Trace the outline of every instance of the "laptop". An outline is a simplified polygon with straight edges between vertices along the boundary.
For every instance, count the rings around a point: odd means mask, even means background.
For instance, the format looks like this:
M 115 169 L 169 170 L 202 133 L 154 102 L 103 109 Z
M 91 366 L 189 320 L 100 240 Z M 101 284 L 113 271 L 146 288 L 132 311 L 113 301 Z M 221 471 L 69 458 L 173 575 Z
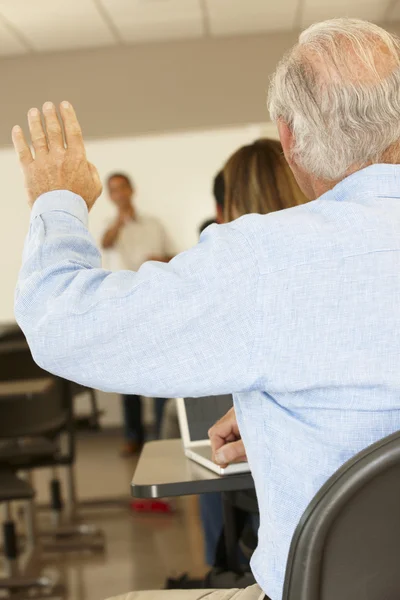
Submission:
M 211 443 L 208 437 L 208 431 L 233 405 L 232 395 L 224 395 L 222 396 L 214 396 L 199 398 L 177 398 L 177 408 L 180 430 L 186 456 L 195 462 L 220 475 L 224 475 L 245 473 L 250 471 L 249 466 L 247 462 L 242 462 L 229 465 L 225 468 L 223 468 L 213 462 L 212 455 Z

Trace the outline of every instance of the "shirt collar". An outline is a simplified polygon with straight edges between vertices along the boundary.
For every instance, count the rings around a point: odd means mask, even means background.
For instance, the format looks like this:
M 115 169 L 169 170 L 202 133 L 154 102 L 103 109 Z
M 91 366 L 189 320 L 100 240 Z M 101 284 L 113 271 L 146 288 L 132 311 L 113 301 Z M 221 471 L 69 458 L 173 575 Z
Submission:
M 339 201 L 354 200 L 371 197 L 389 197 L 400 198 L 400 165 L 386 164 L 373 164 L 349 176 L 339 183 L 331 190 L 321 196 L 321 199 L 333 199 Z

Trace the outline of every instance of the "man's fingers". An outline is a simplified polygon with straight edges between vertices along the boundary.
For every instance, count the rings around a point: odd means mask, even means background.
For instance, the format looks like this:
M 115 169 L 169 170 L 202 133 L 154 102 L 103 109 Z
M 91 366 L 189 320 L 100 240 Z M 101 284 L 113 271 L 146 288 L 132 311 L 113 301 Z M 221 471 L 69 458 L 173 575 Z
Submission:
M 236 416 L 234 409 L 232 408 L 209 430 L 208 434 L 211 442 L 212 452 L 215 457 L 218 455 L 219 451 L 226 447 L 227 444 L 237 441 L 240 437 L 240 435 L 237 423 Z M 218 462 L 221 464 L 227 464 L 223 457 Z
M 236 441 L 239 437 L 231 433 L 226 434 L 226 432 L 221 433 L 217 428 L 209 431 L 209 436 L 213 453 L 216 453 L 221 447 L 230 442 Z
M 66 141 L 67 147 L 84 155 L 85 155 L 85 150 L 81 128 L 72 105 L 68 102 L 63 101 L 60 106 L 60 111 L 64 127 Z
M 208 434 L 210 439 L 214 436 L 218 436 L 224 438 L 231 434 L 235 434 L 237 438 L 239 435 L 239 431 L 236 418 L 236 415 L 233 408 L 232 408 L 209 430 Z
M 43 106 L 43 111 L 45 122 L 47 134 L 49 149 L 51 150 L 64 149 L 64 144 L 61 125 L 54 104 L 50 102 L 46 102 Z
M 48 148 L 46 136 L 43 128 L 40 111 L 36 108 L 31 108 L 28 113 L 28 120 L 30 132 L 32 143 L 35 153 L 35 155 L 46 154 L 48 153 Z
M 28 166 L 33 160 L 32 154 L 29 146 L 26 141 L 24 134 L 20 126 L 15 126 L 12 130 L 12 139 L 15 150 L 19 158 L 22 167 L 24 168 Z
M 230 464 L 236 462 L 242 462 L 246 460 L 246 453 L 242 439 L 234 442 L 227 444 L 221 447 L 215 454 L 214 458 L 216 463 L 222 466 Z

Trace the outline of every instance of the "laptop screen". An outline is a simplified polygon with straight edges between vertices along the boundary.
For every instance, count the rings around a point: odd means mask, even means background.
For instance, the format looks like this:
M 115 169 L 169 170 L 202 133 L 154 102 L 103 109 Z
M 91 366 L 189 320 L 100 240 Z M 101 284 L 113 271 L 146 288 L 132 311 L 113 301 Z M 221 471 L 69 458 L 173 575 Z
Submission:
M 199 441 L 208 439 L 208 429 L 218 421 L 233 405 L 232 395 L 223 395 L 221 396 L 214 396 L 198 398 L 185 398 L 184 400 L 190 439 L 191 442 Z

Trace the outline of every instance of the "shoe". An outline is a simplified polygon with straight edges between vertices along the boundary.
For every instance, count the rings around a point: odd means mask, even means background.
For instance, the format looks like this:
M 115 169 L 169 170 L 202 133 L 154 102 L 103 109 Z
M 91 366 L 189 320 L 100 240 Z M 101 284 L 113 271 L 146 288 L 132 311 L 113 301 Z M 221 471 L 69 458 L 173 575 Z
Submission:
M 121 449 L 120 454 L 121 458 L 128 458 L 136 455 L 141 453 L 143 447 L 143 443 L 142 443 L 134 441 L 130 442 L 125 442 Z
M 170 514 L 173 513 L 173 509 L 170 503 L 164 500 L 148 499 L 142 499 L 140 500 L 132 500 L 130 504 L 131 508 L 134 512 L 147 513 L 166 513 Z

